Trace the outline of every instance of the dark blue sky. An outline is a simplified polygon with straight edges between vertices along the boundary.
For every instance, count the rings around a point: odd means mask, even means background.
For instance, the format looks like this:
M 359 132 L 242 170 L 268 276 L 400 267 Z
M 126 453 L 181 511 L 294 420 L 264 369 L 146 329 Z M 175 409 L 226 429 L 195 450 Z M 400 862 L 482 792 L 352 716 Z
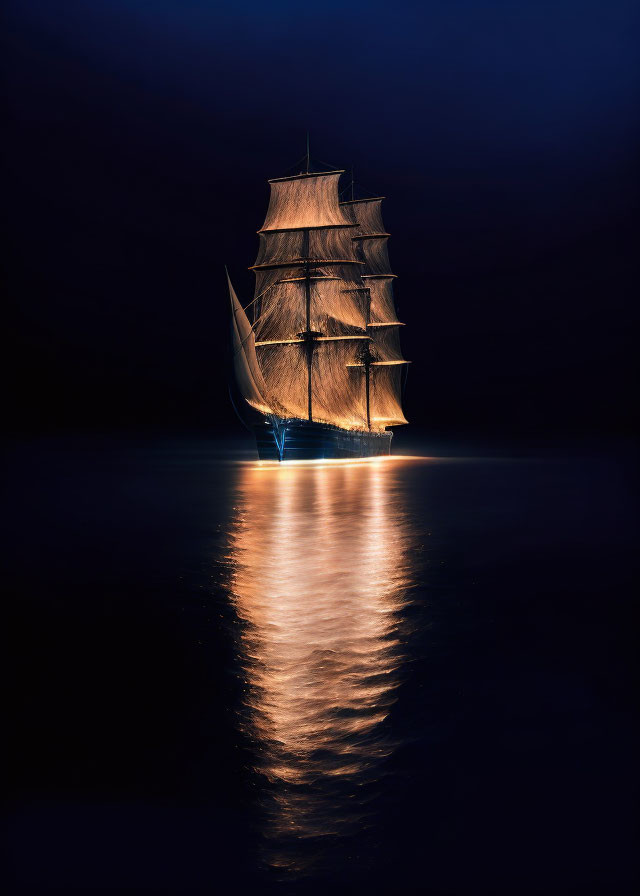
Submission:
M 413 360 L 406 403 L 413 423 L 443 429 L 576 430 L 626 427 L 626 383 L 632 377 L 630 336 L 637 181 L 640 15 L 632 2 L 485 2 L 301 4 L 284 3 L 100 2 L 24 2 L 7 4 L 5 65 L 10 107 L 8 154 L 11 199 L 9 279 L 20 391 L 17 411 L 35 401 L 35 414 L 56 425 L 200 425 L 222 402 L 227 303 L 221 271 L 226 261 L 248 301 L 257 230 L 267 205 L 266 179 L 284 173 L 304 152 L 305 131 L 311 131 L 312 154 L 339 167 L 355 165 L 356 179 L 364 188 L 388 196 L 386 215 L 401 315 L 406 322 L 405 353 Z

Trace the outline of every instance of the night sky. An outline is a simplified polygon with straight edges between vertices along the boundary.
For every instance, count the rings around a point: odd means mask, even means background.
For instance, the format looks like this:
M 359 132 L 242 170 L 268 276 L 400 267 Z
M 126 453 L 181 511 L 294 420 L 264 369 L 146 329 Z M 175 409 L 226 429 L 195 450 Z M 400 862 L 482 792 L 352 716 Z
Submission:
M 268 204 L 267 178 L 284 175 L 303 154 L 309 130 L 312 156 L 338 167 L 355 166 L 355 179 L 366 192 L 387 195 L 386 216 L 406 358 L 412 359 L 404 405 L 416 432 L 540 435 L 618 434 L 630 429 L 636 299 L 633 292 L 638 184 L 639 7 L 635 2 L 451 0 L 444 2 L 245 3 L 17 0 L 6 4 L 4 61 L 10 123 L 3 140 L 8 172 L 8 210 L 4 240 L 10 302 L 4 317 L 9 411 L 15 431 L 163 430 L 242 434 L 228 398 L 229 322 L 224 263 L 245 303 L 252 297 L 256 236 Z

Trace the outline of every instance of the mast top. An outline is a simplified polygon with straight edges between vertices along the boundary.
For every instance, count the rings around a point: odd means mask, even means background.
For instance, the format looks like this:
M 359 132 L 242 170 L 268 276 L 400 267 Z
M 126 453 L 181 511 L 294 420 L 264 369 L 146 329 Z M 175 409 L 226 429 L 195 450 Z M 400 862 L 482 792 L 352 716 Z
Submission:
M 313 172 L 304 172 L 294 175 L 270 179 L 267 181 L 269 184 L 311 177 L 325 176 L 331 174 L 343 174 L 346 169 L 332 169 L 332 170 Z M 340 204 L 345 204 L 341 202 Z

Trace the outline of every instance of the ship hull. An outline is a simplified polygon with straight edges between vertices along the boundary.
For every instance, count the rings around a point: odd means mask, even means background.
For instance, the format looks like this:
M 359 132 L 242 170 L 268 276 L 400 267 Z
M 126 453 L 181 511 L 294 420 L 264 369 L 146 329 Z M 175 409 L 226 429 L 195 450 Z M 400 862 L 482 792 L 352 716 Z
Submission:
M 327 424 L 298 420 L 288 420 L 257 424 L 253 428 L 260 460 L 279 461 L 335 459 L 355 459 L 390 455 L 392 432 L 372 432 L 347 430 Z

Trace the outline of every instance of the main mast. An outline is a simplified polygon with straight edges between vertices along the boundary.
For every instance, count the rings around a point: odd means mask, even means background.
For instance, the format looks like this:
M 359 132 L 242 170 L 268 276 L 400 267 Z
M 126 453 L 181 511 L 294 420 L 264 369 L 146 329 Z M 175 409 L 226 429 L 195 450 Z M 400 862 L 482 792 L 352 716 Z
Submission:
M 314 341 L 322 333 L 311 331 L 311 273 L 309 249 L 309 229 L 304 229 L 303 234 L 303 255 L 305 259 L 305 330 L 298 334 L 304 342 L 307 366 L 308 414 L 308 419 L 311 423 L 313 419 L 312 384 L 312 374 L 313 354 L 315 346 Z M 308 135 L 307 138 L 307 171 L 308 173 L 309 161 Z
M 289 416 L 332 423 L 349 428 L 364 425 L 364 409 L 358 410 L 358 397 L 349 374 L 350 362 L 357 360 L 357 348 L 369 339 L 360 270 L 365 264 L 357 258 L 351 235 L 356 226 L 344 213 L 339 204 L 337 186 L 342 170 L 309 173 L 271 180 L 271 198 L 265 222 L 259 233 L 261 244 L 255 266 L 256 282 L 254 332 L 260 365 L 270 389 L 278 395 Z M 302 411 L 301 366 L 304 370 L 304 412 Z

